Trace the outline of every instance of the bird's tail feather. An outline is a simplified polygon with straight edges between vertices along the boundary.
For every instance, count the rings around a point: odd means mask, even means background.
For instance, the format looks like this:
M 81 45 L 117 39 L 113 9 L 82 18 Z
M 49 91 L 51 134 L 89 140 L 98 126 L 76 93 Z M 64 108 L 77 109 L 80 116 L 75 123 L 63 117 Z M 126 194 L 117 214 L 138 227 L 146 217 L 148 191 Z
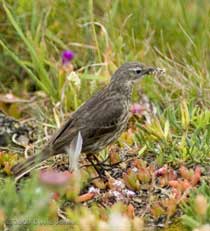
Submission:
M 51 155 L 50 151 L 44 150 L 39 154 L 38 155 L 34 155 L 30 157 L 25 161 L 17 164 L 12 167 L 11 171 L 15 177 L 16 181 L 23 177 L 24 175 L 28 173 L 35 168 L 42 162 L 50 157 Z

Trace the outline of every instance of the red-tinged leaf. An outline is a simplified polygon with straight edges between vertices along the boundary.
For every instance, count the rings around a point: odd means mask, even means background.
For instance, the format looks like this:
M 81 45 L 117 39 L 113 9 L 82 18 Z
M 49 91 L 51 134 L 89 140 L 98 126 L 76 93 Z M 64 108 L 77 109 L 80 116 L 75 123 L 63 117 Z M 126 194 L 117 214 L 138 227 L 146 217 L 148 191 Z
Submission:
M 151 210 L 151 213 L 153 217 L 158 218 L 162 215 L 166 214 L 165 213 L 165 211 L 162 207 L 159 202 L 157 202 L 153 204 L 150 210 Z
M 11 171 L 11 166 L 9 162 L 5 162 L 4 165 L 4 170 L 3 168 L 4 172 L 8 175 L 11 175 L 12 174 Z
M 99 189 L 105 189 L 106 188 L 106 184 L 104 183 L 103 179 L 97 178 L 98 179 L 94 179 L 92 182 L 95 187 Z
M 121 158 L 120 160 L 120 156 L 119 153 L 115 152 L 111 152 L 110 155 L 110 162 L 111 164 L 115 164 L 119 162 L 120 162 Z
M 159 178 L 159 182 L 160 186 L 164 187 L 164 186 L 168 185 L 168 176 L 166 175 L 167 176 L 163 176 Z
M 115 188 L 115 181 L 116 181 L 113 177 L 109 176 L 108 177 L 108 185 L 109 189 L 110 189 L 114 190 Z
M 123 175 L 123 179 L 125 184 L 128 188 L 132 190 L 137 191 L 140 189 L 140 184 L 135 173 L 131 172 L 128 174 L 124 173 Z
M 76 201 L 80 203 L 90 200 L 91 200 L 93 197 L 94 199 L 95 193 L 89 192 L 88 193 L 81 195 L 80 195 Z
M 109 189 L 120 191 L 125 188 L 125 186 L 121 179 L 117 180 L 112 177 L 109 175 L 107 176 L 108 180 L 108 185 Z
M 174 188 L 178 188 L 180 183 L 176 180 L 170 180 L 168 183 L 168 185 Z
M 137 175 L 138 179 L 143 183 L 149 183 L 150 182 L 152 177 L 148 169 L 146 168 L 142 168 L 140 169 L 139 170 L 139 171 Z
M 133 166 L 139 169 L 146 168 L 146 164 L 143 160 L 137 159 L 135 159 L 132 163 Z
M 135 216 L 135 210 L 133 205 L 131 204 L 129 204 L 127 210 L 127 214 L 129 218 L 133 219 Z
M 188 180 L 184 179 L 184 180 L 180 182 L 181 186 L 182 192 L 184 192 L 189 189 L 193 187 L 192 186 L 191 184 Z
M 191 184 L 192 186 L 196 186 L 200 181 L 201 175 L 201 171 L 200 167 L 196 167 L 194 175 L 191 177 Z
M 54 193 L 52 198 L 56 201 L 58 201 L 60 197 L 60 194 L 57 192 Z
M 127 175 L 131 174 L 133 171 L 131 168 L 128 168 L 127 171 Z
M 132 188 L 131 187 L 128 182 L 128 174 L 127 173 L 123 173 L 122 177 L 125 184 L 128 188 Z
M 155 165 L 154 164 L 150 164 L 148 167 L 148 169 L 152 177 L 155 173 Z
M 204 218 L 207 214 L 208 208 L 209 208 L 209 204 L 207 199 L 204 195 L 200 194 L 198 194 L 195 199 L 195 207 L 197 214 L 198 214 L 202 217 Z
M 179 169 L 180 175 L 185 179 L 189 180 L 191 177 L 192 176 L 190 171 L 184 166 L 182 165 Z
M 195 171 L 195 175 L 197 175 L 201 176 L 201 168 L 198 166 L 196 166 Z
M 15 156 L 13 153 L 1 152 L 0 153 L 0 166 L 2 166 L 3 170 L 7 175 L 11 175 L 12 174 L 11 171 L 12 166 L 16 163 L 17 157 L 16 153 Z
M 167 216 L 171 217 L 176 211 L 177 204 L 177 200 L 173 198 L 169 198 L 171 199 L 166 199 L 162 201 L 162 204 L 166 209 Z
M 0 208 L 0 229 L 1 227 L 3 231 L 3 227 L 6 220 L 6 216 L 4 210 Z
M 168 173 L 168 179 L 169 181 L 174 180 L 178 179 L 177 178 L 177 175 L 175 171 L 172 169 L 170 169 Z
M 182 194 L 180 190 L 176 188 L 172 188 L 172 192 L 177 200 L 179 200 L 181 198 Z

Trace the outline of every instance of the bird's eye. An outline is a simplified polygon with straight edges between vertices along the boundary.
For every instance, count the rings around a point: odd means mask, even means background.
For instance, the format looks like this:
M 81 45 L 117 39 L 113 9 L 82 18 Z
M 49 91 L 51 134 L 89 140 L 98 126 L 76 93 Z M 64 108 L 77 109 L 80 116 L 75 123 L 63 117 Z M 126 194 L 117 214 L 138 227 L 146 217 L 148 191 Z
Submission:
M 137 69 L 135 70 L 136 74 L 140 74 L 141 73 L 141 69 Z
M 136 68 L 131 68 L 129 69 L 132 73 L 139 74 L 141 73 L 142 69 L 138 67 L 134 67 Z

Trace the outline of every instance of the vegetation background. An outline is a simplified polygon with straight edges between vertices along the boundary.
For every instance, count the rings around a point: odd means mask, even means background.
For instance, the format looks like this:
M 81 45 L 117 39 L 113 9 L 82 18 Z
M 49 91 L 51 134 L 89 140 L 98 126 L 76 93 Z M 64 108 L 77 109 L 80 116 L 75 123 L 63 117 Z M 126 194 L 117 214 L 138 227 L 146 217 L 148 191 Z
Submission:
M 155 155 L 154 160 L 158 167 L 168 164 L 174 168 L 183 163 L 191 167 L 200 166 L 207 179 L 210 153 L 210 42 L 210 0 L 131 0 L 118 0 L 110 1 L 90 0 L 86 1 L 78 0 L 18 0 L 0 0 L 0 9 L 0 109 L 9 115 L 21 119 L 31 117 L 35 118 L 53 128 L 57 127 L 68 113 L 75 110 L 95 92 L 109 82 L 110 76 L 118 66 L 127 61 L 137 60 L 148 65 L 161 67 L 166 69 L 166 75 L 159 78 L 146 77 L 136 88 L 133 95 L 133 101 L 139 103 L 145 94 L 153 104 L 157 112 L 151 119 L 151 123 L 146 123 L 142 127 L 142 120 L 136 120 L 137 127 L 142 129 L 136 131 L 135 145 L 141 145 L 142 149 L 140 155 L 147 156 L 151 153 Z M 41 194 L 34 195 L 39 184 L 35 179 L 25 183 L 20 195 L 16 195 L 13 181 L 4 176 L 1 181 L 5 184 L 4 190 L 0 189 L 0 225 L 2 213 L 2 224 L 9 218 L 22 214 L 27 217 L 38 216 L 35 211 L 43 211 L 38 215 L 46 218 L 45 212 L 49 214 L 48 207 L 37 209 L 36 201 L 41 198 L 47 200 L 49 196 L 45 190 Z M 192 195 L 191 202 L 183 208 L 185 215 L 184 223 L 190 230 L 210 222 L 210 206 L 206 209 L 205 214 L 201 216 L 195 207 L 196 194 L 204 195 L 206 201 L 210 202 L 210 190 L 207 181 L 201 181 L 201 188 Z M 10 105 L 1 99 L 6 93 L 12 93 L 18 97 L 29 100 L 35 96 L 38 102 L 34 110 L 27 110 L 21 105 L 14 103 Z M 82 227 L 78 219 L 81 214 L 88 218 L 88 210 L 68 210 L 67 216 Z M 62 53 L 65 49 L 73 51 L 75 56 L 69 65 L 65 66 L 62 62 Z M 8 153 L 1 156 L 2 173 L 5 173 L 5 160 L 12 165 L 15 160 L 10 160 Z M 35 230 L 53 230 L 52 227 L 42 229 L 32 224 L 27 227 Z M 53 214 L 60 202 L 51 203 Z M 44 132 L 42 123 L 39 139 L 43 138 Z M 123 142 L 134 145 L 132 141 L 124 137 Z M 72 78 L 72 67 L 76 72 Z M 95 215 L 94 219 L 99 220 L 99 215 Z M 17 225 L 14 230 L 22 229 Z M 33 208 L 28 212 L 29 204 Z M 26 184 L 31 184 L 31 190 Z M 22 203 L 17 202 L 22 198 Z M 8 201 L 3 200 L 7 197 Z

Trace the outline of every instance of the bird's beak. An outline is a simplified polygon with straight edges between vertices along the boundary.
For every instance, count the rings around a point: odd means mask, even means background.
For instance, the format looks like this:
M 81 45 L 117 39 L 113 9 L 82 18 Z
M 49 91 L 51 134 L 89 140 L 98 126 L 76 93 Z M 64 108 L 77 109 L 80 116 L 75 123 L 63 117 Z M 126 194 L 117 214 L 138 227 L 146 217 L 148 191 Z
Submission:
M 165 73 L 165 69 L 158 68 L 148 67 L 149 68 L 145 68 L 142 72 L 143 75 L 148 75 L 152 74 L 153 75 L 157 75 L 164 74 Z

